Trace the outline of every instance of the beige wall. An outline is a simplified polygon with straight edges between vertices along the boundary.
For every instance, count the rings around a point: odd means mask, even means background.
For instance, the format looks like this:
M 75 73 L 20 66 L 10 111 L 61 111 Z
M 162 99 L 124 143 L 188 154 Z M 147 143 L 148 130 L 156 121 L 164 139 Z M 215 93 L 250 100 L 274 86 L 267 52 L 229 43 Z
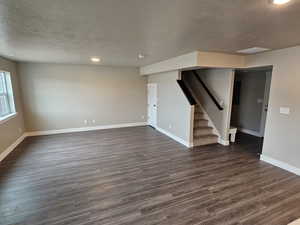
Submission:
M 198 61 L 197 66 L 200 67 L 219 68 L 241 68 L 245 67 L 245 57 L 241 55 L 228 54 L 224 53 L 209 52 L 205 52 L 199 51 L 198 54 Z
M 172 71 L 149 76 L 148 77 L 148 83 L 157 83 L 158 87 L 158 105 L 157 126 L 170 133 L 180 138 L 189 144 L 191 141 L 191 112 L 192 108 L 189 103 L 176 81 L 178 79 L 179 73 L 178 71 Z
M 273 65 L 273 69 L 271 86 L 269 104 L 269 108 L 266 125 L 265 134 L 265 138 L 263 150 L 263 154 L 272 158 L 283 162 L 298 168 L 300 168 L 300 153 L 299 148 L 300 118 L 300 66 L 299 62 L 300 56 L 300 46 L 291 48 L 269 52 L 261 54 L 246 57 L 246 62 L 248 67 L 256 67 L 260 66 Z M 279 113 L 280 107 L 290 107 L 291 112 L 290 115 L 283 115 Z
M 140 74 L 143 75 L 148 75 L 158 73 L 163 73 L 169 71 L 175 71 L 184 68 L 194 67 L 197 66 L 198 58 L 198 53 L 197 51 L 186 54 L 163 61 L 149 65 L 141 67 L 140 70 Z
M 240 101 L 240 105 L 233 105 L 232 108 L 231 125 L 236 127 L 245 129 L 253 131 L 260 135 L 262 113 L 264 96 L 265 92 L 266 76 L 267 71 L 250 71 L 248 72 L 237 72 L 235 76 L 235 80 L 241 82 Z
M 13 62 L 0 57 L 0 70 L 7 71 L 11 73 L 12 85 L 13 87 L 15 104 L 16 106 L 17 116 L 3 123 L 0 122 L 0 154 L 4 151 L 12 144 L 23 134 L 24 130 L 24 126 L 22 108 L 20 93 L 19 88 L 19 84 L 18 77 L 16 69 L 16 63 Z
M 144 122 L 146 121 L 146 78 L 139 75 L 137 68 L 92 66 L 82 65 L 48 64 L 30 63 L 19 63 L 20 78 L 24 103 L 24 111 L 26 127 L 27 131 L 41 131 L 83 127 L 109 125 Z M 88 124 L 84 124 L 84 120 L 88 120 Z
M 232 69 L 203 69 L 198 71 L 198 73 L 201 77 L 203 81 L 207 86 L 215 97 L 217 98 L 219 103 L 223 102 L 223 106 L 224 110 L 222 111 L 219 110 L 207 93 L 202 87 L 201 85 L 192 74 L 187 74 L 182 78 L 189 84 L 198 100 L 206 112 L 220 135 L 222 140 L 228 141 L 228 134 L 230 123 L 231 108 L 233 87 L 234 77 L 234 73 Z
M 148 75 L 170 71 L 179 70 L 183 70 L 199 68 L 245 68 L 245 56 L 241 55 L 212 52 L 196 51 L 187 54 L 168 59 L 160 62 L 145 66 L 141 67 L 140 70 L 141 75 Z

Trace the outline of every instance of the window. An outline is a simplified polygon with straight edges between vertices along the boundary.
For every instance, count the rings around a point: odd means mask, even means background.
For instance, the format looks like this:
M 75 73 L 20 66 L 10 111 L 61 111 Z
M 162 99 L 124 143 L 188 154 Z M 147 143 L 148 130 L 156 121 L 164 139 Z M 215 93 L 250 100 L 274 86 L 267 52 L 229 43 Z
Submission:
M 15 108 L 13 94 L 11 79 L 10 74 L 9 72 L 1 72 L 0 70 L 0 120 L 4 119 L 10 116 L 15 114 Z

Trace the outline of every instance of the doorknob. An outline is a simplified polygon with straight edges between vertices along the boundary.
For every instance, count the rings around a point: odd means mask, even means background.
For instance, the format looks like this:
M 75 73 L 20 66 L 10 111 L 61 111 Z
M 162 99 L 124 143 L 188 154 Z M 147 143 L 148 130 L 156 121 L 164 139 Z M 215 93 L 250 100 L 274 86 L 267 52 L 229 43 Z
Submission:
M 268 105 L 265 105 L 265 110 L 267 113 L 268 109 Z

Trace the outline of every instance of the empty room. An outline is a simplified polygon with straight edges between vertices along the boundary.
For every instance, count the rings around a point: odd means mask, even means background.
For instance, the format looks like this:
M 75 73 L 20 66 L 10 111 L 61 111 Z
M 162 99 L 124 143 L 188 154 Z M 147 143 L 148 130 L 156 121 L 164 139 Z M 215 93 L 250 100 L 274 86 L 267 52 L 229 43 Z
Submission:
M 300 0 L 295 0 L 196 0 L 162 0 L 158 1 L 134 0 L 0 0 L 0 225 L 300 225 L 300 154 L 299 149 L 300 97 Z

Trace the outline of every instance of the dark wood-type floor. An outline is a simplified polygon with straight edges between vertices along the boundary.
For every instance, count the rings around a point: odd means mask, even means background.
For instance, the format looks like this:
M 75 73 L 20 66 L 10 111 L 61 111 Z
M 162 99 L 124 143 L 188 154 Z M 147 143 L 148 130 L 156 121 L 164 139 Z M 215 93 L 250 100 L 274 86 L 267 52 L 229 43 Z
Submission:
M 247 134 L 239 132 L 236 135 L 236 144 L 241 148 L 246 151 L 251 152 L 257 155 L 258 158 L 261 155 L 263 146 L 263 138 L 257 137 Z
M 0 166 L 0 224 L 55 225 L 158 225 L 216 225 L 220 224 L 269 225 L 284 225 L 300 217 L 300 180 L 297 176 L 258 160 L 257 155 L 248 151 L 251 146 L 258 146 L 252 143 L 238 143 L 229 147 L 214 145 L 189 150 L 171 139 L 148 127 L 117 129 L 27 138 Z

